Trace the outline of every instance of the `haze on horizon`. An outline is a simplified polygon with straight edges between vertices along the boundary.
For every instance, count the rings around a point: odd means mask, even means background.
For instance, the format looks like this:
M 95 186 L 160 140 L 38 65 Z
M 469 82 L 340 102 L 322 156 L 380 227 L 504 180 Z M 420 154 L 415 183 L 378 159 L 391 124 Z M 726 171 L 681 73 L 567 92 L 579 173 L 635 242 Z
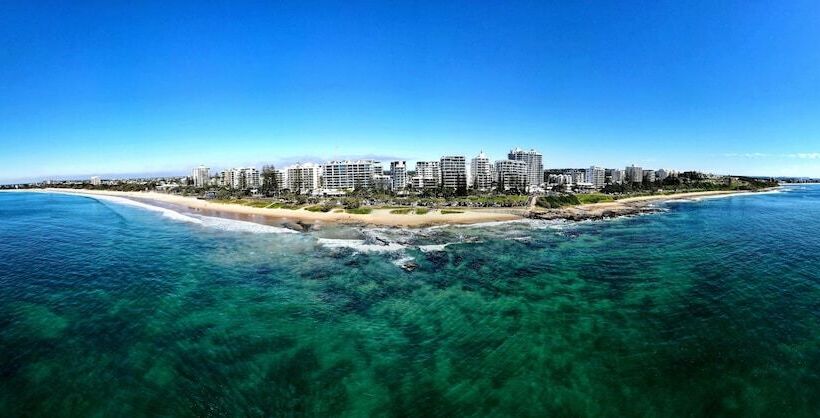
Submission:
M 820 23 L 820 3 L 814 1 L 768 2 L 506 2 L 502 4 L 466 2 L 388 4 L 381 2 L 253 2 L 92 4 L 5 1 L 0 6 L 0 183 L 76 175 L 130 173 L 184 173 L 202 162 L 212 167 L 358 156 L 381 156 L 416 161 L 456 153 L 471 157 L 483 149 L 491 158 L 502 158 L 511 147 L 535 148 L 543 153 L 546 167 L 624 166 L 632 163 L 654 168 L 691 169 L 730 174 L 820 177 Z

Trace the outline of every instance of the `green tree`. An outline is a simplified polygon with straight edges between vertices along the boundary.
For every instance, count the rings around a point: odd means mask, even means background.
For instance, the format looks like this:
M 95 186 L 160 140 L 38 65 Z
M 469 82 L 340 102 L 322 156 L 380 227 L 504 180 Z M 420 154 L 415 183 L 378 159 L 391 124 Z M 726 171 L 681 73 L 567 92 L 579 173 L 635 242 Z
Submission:
M 278 192 L 279 188 L 277 173 L 273 165 L 265 165 L 262 169 L 262 184 L 260 188 L 261 192 L 267 196 L 273 196 Z

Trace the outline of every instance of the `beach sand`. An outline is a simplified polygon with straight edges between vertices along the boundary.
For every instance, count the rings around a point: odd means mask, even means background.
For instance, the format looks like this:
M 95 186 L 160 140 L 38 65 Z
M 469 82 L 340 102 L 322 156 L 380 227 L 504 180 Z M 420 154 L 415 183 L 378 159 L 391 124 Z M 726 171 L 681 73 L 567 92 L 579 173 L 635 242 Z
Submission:
M 462 213 L 450 213 L 444 214 L 439 210 L 431 210 L 426 214 L 392 214 L 390 209 L 374 209 L 368 214 L 352 214 L 341 212 L 313 212 L 303 209 L 259 208 L 237 204 L 220 203 L 190 197 L 151 192 L 129 192 L 70 189 L 44 189 L 48 192 L 84 195 L 97 195 L 123 197 L 168 208 L 175 208 L 220 217 L 237 218 L 256 222 L 284 224 L 292 223 L 307 224 L 338 223 L 404 227 L 418 227 L 447 224 L 470 224 L 521 219 L 524 215 L 525 209 L 514 210 L 504 209 L 482 209 L 452 208 Z
M 193 212 L 205 215 L 267 224 L 288 225 L 298 228 L 316 227 L 325 224 L 353 224 L 396 227 L 420 227 L 450 224 L 473 224 L 516 220 L 525 218 L 582 220 L 606 218 L 652 212 L 656 210 L 651 204 L 655 202 L 688 199 L 692 199 L 753 192 L 743 191 L 712 191 L 640 196 L 606 202 L 573 206 L 555 209 L 532 208 L 514 208 L 484 209 L 456 208 L 460 213 L 443 213 L 439 210 L 431 210 L 426 214 L 393 214 L 390 209 L 374 209 L 368 214 L 353 214 L 342 212 L 313 212 L 302 209 L 262 208 L 204 200 L 191 197 L 152 192 L 129 192 L 55 188 L 28 190 L 91 196 L 97 195 L 121 197 L 174 210 Z

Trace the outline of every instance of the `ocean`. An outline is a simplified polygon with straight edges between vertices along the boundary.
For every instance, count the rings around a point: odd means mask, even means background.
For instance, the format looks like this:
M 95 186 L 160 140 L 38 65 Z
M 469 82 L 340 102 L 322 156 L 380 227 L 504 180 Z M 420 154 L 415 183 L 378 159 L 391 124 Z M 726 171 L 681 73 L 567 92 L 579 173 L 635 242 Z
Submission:
M 766 193 L 659 204 L 660 213 L 593 222 L 519 221 L 482 225 L 403 229 L 330 226 L 307 232 L 155 208 L 126 200 L 39 193 L 0 193 L 0 417 L 315 416 L 491 416 L 495 417 L 734 416 L 817 417 L 820 401 L 820 185 L 797 185 Z

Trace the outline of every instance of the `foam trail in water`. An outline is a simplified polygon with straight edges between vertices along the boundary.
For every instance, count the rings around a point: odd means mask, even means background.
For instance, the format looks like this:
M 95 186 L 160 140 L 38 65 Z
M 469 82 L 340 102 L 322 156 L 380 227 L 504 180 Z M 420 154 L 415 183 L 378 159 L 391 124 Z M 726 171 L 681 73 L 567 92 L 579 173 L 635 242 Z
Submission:
M 244 221 L 221 218 L 214 217 L 198 216 L 201 221 L 201 226 L 208 228 L 212 228 L 232 232 L 242 232 L 260 234 L 290 234 L 299 232 L 286 228 L 273 226 Z
M 173 220 L 197 224 L 202 224 L 203 221 L 194 217 L 182 214 L 173 210 L 151 205 L 122 197 L 103 195 L 73 193 L 69 193 L 75 195 L 79 195 L 92 198 L 101 202 L 108 202 L 128 206 L 137 207 L 142 209 L 160 213 L 165 217 Z
M 421 245 L 417 248 L 421 251 L 426 253 L 431 252 L 438 252 L 445 251 L 445 248 L 452 243 L 444 243 L 446 244 L 425 245 Z
M 318 243 L 323 246 L 334 249 L 343 248 L 349 248 L 359 252 L 393 252 L 402 250 L 406 248 L 406 246 L 397 243 L 391 242 L 383 245 L 379 244 L 371 244 L 367 243 L 363 240 L 347 239 L 341 239 L 319 238 Z

